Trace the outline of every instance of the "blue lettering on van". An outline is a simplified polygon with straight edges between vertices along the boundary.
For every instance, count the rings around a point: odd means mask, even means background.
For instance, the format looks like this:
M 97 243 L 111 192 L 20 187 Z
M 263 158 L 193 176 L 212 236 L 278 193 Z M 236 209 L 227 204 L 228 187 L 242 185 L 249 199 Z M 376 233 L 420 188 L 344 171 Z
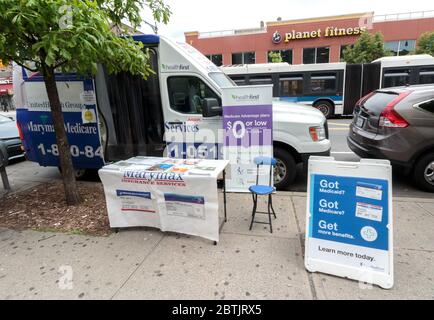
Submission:
M 180 133 L 187 132 L 198 132 L 199 130 L 199 125 L 197 124 L 188 125 L 184 122 L 180 123 L 177 123 L 165 122 L 165 130 L 173 133 L 180 132 Z

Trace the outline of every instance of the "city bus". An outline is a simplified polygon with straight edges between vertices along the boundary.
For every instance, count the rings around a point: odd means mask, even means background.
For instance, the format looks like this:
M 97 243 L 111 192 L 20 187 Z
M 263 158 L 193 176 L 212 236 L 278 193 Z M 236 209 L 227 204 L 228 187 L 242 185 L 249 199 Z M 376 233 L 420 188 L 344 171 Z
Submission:
M 408 56 L 384 57 L 370 63 L 360 64 L 348 64 L 344 62 L 334 63 L 310 64 L 291 65 L 287 63 L 276 63 L 223 66 L 219 68 L 228 75 L 237 85 L 264 84 L 273 84 L 273 96 L 278 97 L 282 100 L 289 101 L 311 106 L 319 110 L 328 118 L 343 115 L 352 115 L 354 106 L 359 99 L 368 93 L 379 88 L 407 85 L 434 83 L 434 58 L 429 55 L 412 55 Z

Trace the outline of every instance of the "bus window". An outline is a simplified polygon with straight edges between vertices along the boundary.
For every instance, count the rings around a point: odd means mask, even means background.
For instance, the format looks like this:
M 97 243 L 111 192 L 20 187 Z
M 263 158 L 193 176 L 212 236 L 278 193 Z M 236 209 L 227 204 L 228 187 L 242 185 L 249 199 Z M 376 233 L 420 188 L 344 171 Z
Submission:
M 386 70 L 384 73 L 383 88 L 399 86 L 403 86 L 409 84 L 410 84 L 410 70 L 408 69 L 395 69 L 391 70 Z
M 242 86 L 247 85 L 246 78 L 243 76 L 230 76 L 230 78 L 234 81 L 237 86 Z
M 170 107 L 174 110 L 182 113 L 193 114 L 202 114 L 202 100 L 205 98 L 214 98 L 218 100 L 221 106 L 221 100 L 203 81 L 196 77 L 192 76 L 175 76 L 168 78 L 168 90 L 170 102 Z
M 336 91 L 336 74 L 334 73 L 322 73 L 320 74 L 312 74 L 311 79 L 311 92 L 314 93 L 332 93 Z
M 434 68 L 422 68 L 421 70 L 420 68 L 419 79 L 419 83 L 422 84 L 427 84 L 434 83 Z
M 271 84 L 272 84 L 272 80 L 271 75 L 266 75 L 268 76 L 250 76 L 249 79 L 249 83 L 252 85 Z
M 303 79 L 302 75 L 296 75 L 298 76 L 293 75 L 295 76 L 289 76 L 285 77 L 285 76 L 280 77 L 280 96 L 299 96 L 303 94 Z

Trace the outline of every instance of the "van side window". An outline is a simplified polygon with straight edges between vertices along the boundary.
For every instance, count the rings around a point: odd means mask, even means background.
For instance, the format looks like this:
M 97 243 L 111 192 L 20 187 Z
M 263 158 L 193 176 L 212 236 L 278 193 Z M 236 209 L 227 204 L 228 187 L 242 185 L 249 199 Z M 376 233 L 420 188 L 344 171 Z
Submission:
M 168 91 L 171 108 L 176 111 L 188 114 L 202 114 L 202 102 L 204 98 L 216 98 L 221 106 L 221 100 L 203 81 L 196 77 L 190 76 L 175 76 L 168 78 Z
M 430 112 L 434 114 L 434 99 L 423 103 L 417 106 L 420 108 L 426 111 Z

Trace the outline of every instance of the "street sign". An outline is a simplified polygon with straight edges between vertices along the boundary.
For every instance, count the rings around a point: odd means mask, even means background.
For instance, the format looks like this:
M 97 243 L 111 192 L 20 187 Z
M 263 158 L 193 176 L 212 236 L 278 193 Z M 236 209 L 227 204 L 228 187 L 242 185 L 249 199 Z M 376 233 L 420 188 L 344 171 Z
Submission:
M 393 233 L 391 167 L 388 160 L 379 160 L 363 159 L 359 162 L 349 162 L 335 161 L 333 157 L 310 157 L 309 161 L 308 182 L 308 193 L 306 215 L 306 246 L 305 263 L 306 269 L 312 272 L 322 272 L 378 285 L 387 289 L 393 287 Z

